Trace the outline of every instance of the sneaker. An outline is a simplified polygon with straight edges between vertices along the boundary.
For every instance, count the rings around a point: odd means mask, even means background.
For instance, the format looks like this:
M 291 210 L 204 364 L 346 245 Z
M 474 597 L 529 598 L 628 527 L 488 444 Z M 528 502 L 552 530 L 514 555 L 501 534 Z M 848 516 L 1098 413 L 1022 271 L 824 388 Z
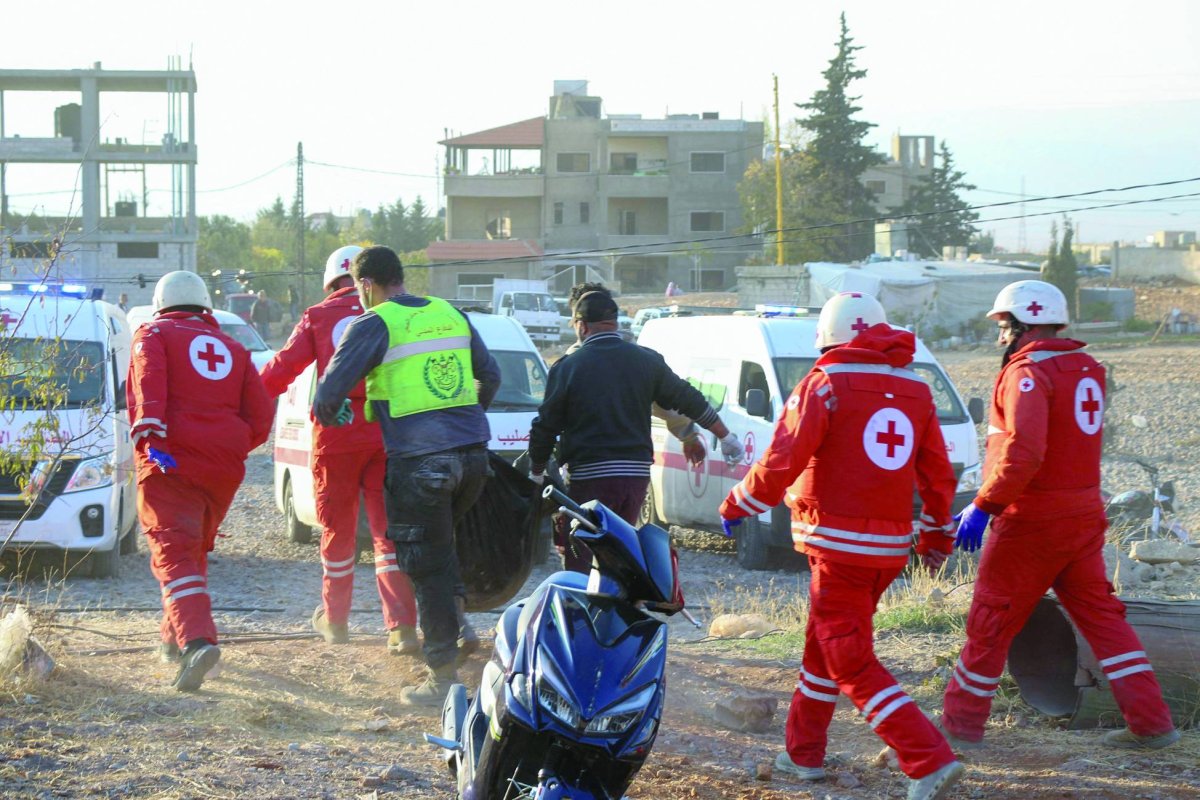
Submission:
M 420 647 L 415 626 L 405 625 L 400 625 L 389 631 L 387 649 L 392 655 L 408 656 L 415 655 L 420 652 Z
M 1123 749 L 1161 749 L 1169 746 L 1180 740 L 1180 733 L 1174 729 L 1162 734 L 1141 736 L 1133 733 L 1126 729 L 1121 729 L 1107 733 L 1102 741 L 1106 746 Z
M 328 620 L 323 606 L 318 606 L 313 613 L 311 623 L 314 630 L 322 635 L 328 644 L 347 644 L 349 640 L 348 623 L 333 623 Z
M 807 781 L 817 781 L 825 779 L 826 773 L 822 766 L 812 767 L 807 767 L 796 764 L 785 750 L 777 756 L 774 762 L 774 771 Z
M 157 656 L 161 662 L 168 664 L 178 663 L 182 657 L 182 652 L 177 643 L 173 641 L 169 641 L 160 643 L 156 650 Z
M 456 669 L 453 663 L 436 669 L 427 668 L 425 679 L 419 684 L 402 688 L 399 695 L 400 704 L 406 706 L 441 709 L 448 693 L 457 679 Z
M 983 748 L 984 744 L 982 738 L 978 740 L 971 740 L 955 734 L 945 728 L 943 719 L 939 719 L 934 722 L 936 728 L 943 736 L 952 749 L 958 751 L 969 750 L 979 750 Z
M 941 768 L 919 779 L 910 779 L 908 786 L 907 800 L 940 800 L 958 781 L 964 773 L 964 767 L 957 761 L 952 761 Z
M 174 688 L 182 692 L 193 692 L 199 689 L 208 673 L 216 666 L 220 658 L 220 647 L 205 641 L 201 640 L 189 644 L 182 654 L 179 671 L 173 683 Z

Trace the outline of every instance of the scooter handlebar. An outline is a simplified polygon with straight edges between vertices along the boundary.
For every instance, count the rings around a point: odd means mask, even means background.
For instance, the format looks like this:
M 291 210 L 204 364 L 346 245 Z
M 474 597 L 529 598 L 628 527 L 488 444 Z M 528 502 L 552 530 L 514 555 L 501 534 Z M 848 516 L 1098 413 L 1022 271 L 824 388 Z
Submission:
M 561 512 L 574 519 L 584 528 L 594 533 L 599 529 L 595 520 L 590 512 L 572 499 L 566 494 L 552 485 L 546 485 L 542 491 L 543 498 L 552 500 L 558 504 Z

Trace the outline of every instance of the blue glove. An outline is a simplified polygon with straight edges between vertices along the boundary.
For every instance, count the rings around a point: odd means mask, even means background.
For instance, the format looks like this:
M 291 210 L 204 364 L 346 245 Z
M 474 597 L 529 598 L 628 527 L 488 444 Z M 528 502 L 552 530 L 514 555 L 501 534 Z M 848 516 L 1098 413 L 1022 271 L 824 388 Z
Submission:
M 735 537 L 735 533 L 733 529 L 742 524 L 743 520 L 740 518 L 731 520 L 722 518 L 722 524 L 723 532 L 726 537 L 733 538 Z
M 344 400 L 342 405 L 335 416 L 335 426 L 343 426 L 352 423 L 354 418 L 351 401 L 348 398 Z
M 979 549 L 982 543 L 984 532 L 990 521 L 990 515 L 972 503 L 952 519 L 958 524 L 955 542 L 956 547 L 966 552 L 973 552 Z
M 161 472 L 166 473 L 171 469 L 177 468 L 177 463 L 170 453 L 166 451 L 157 449 L 153 447 L 149 447 L 147 452 L 149 460 L 155 464 Z

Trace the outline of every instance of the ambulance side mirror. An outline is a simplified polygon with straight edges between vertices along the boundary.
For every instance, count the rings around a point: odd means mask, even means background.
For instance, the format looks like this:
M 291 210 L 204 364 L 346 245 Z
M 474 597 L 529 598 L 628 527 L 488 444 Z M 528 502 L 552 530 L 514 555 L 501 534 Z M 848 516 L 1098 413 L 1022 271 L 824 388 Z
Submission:
M 984 419 L 984 404 L 982 399 L 978 397 L 973 397 L 968 402 L 968 409 L 970 417 L 975 424 L 981 423 Z
M 748 415 L 757 417 L 766 418 L 769 412 L 766 392 L 760 389 L 749 389 L 746 394 L 745 403 L 745 407 Z

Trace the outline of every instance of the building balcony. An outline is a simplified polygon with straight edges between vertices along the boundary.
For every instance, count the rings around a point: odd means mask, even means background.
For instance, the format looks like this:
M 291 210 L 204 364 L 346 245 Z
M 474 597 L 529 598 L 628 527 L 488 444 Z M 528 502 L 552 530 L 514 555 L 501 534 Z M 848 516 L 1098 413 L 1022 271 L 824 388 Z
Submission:
M 663 198 L 665 200 L 670 190 L 670 177 L 665 172 L 649 173 L 638 172 L 631 174 L 608 174 L 601 177 L 601 192 L 610 197 Z
M 491 175 L 446 174 L 445 179 L 445 193 L 447 197 L 542 197 L 545 189 L 545 178 L 540 172 L 513 172 Z
M 159 145 L 133 144 L 122 142 L 100 144 L 89 150 L 69 137 L 6 137 L 0 140 L 0 161 L 15 163 L 79 163 L 84 160 L 105 163 L 134 163 L 195 164 L 197 160 L 197 150 L 195 145 L 187 143 L 175 143 L 169 146 Z

